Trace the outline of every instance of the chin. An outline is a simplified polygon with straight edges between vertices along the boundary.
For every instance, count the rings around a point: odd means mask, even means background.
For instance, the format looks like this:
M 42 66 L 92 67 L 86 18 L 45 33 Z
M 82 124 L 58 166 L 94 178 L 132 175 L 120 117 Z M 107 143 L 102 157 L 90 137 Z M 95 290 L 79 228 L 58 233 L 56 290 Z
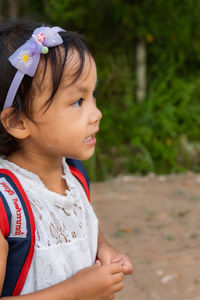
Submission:
M 75 155 L 71 155 L 65 156 L 67 155 L 63 156 L 71 159 L 81 160 L 81 161 L 90 159 L 94 153 L 95 149 L 94 147 L 92 150 L 91 148 L 91 150 L 84 153 L 82 153 Z
M 88 152 L 83 154 L 78 158 L 76 159 L 83 160 L 88 160 L 89 159 L 93 156 L 95 149 L 94 147 L 90 152 L 88 150 Z

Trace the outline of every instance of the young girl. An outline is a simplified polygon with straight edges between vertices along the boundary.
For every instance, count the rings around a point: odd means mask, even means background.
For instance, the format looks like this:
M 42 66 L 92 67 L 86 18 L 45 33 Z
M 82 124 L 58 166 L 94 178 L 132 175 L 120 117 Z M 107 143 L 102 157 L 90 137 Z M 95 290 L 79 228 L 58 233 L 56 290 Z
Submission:
M 58 27 L 50 27 L 35 23 L 29 23 L 20 21 L 3 23 L 0 27 L 0 100 L 1 117 L 0 134 L 0 168 L 11 171 L 17 178 L 23 187 L 31 206 L 35 222 L 35 243 L 33 257 L 24 285 L 17 299 L 23 295 L 23 299 L 46 299 L 50 300 L 63 299 L 114 299 L 115 293 L 122 289 L 124 276 L 132 273 L 132 265 L 127 256 L 119 253 L 110 246 L 105 239 L 98 225 L 98 221 L 81 184 L 72 174 L 64 158 L 83 160 L 90 158 L 94 152 L 96 140 L 95 136 L 98 132 L 102 113 L 97 109 L 94 95 L 97 78 L 95 62 L 91 54 L 78 35 L 64 30 Z M 8 300 L 10 295 L 2 294 L 9 252 L 8 243 L 0 229 L 0 293 Z

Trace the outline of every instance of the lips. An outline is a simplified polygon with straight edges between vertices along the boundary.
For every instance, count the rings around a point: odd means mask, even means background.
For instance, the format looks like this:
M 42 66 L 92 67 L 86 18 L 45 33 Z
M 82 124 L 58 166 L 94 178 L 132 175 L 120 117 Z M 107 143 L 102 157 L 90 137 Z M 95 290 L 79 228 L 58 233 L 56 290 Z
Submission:
M 88 138 L 84 139 L 84 142 L 87 142 L 85 143 L 89 142 L 93 137 L 94 139 L 94 135 L 89 136 Z
M 88 145 L 95 145 L 96 144 L 96 140 L 95 135 L 99 130 L 96 131 L 91 135 L 84 139 L 84 143 Z

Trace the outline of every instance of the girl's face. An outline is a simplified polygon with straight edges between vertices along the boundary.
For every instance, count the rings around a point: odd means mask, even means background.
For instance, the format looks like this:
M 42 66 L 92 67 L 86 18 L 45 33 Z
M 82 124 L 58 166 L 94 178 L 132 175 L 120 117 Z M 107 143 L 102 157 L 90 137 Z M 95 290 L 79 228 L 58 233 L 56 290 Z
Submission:
M 47 69 L 41 93 L 35 96 L 32 109 L 34 122 L 27 120 L 30 133 L 29 137 L 22 143 L 27 149 L 37 155 L 48 158 L 56 158 L 65 157 L 83 160 L 90 158 L 94 152 L 96 140 L 95 136 L 99 129 L 99 125 L 102 114 L 96 106 L 96 101 L 94 97 L 94 93 L 97 80 L 96 66 L 92 57 L 86 54 L 85 65 L 82 73 L 76 82 L 70 85 L 70 83 L 73 79 L 73 75 L 77 69 L 78 54 L 75 51 L 67 61 L 60 87 L 57 92 L 52 103 L 45 113 L 43 105 L 51 94 L 49 87 L 51 83 L 50 70 Z

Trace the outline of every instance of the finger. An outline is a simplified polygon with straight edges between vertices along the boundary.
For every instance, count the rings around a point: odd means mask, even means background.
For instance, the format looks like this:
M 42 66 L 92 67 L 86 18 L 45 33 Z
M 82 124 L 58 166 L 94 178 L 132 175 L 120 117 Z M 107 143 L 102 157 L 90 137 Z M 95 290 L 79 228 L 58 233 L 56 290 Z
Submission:
M 110 261 L 113 263 L 117 263 L 118 261 L 118 263 L 123 261 L 123 258 L 121 256 L 117 256 L 115 257 Z
M 117 263 L 112 263 L 114 264 L 110 264 L 109 267 L 112 275 L 113 274 L 114 274 L 122 272 L 122 268 L 121 264 Z
M 119 283 L 115 285 L 114 285 L 113 289 L 115 293 L 118 292 L 123 289 L 124 285 L 123 286 L 123 282 L 121 282 Z
M 121 273 L 113 274 L 112 277 L 113 283 L 117 284 L 118 283 L 122 282 L 123 281 L 125 276 L 123 272 L 119 272 Z
M 133 266 L 131 265 L 124 265 L 123 267 L 122 265 L 122 270 L 125 275 L 129 275 L 133 273 Z
M 96 266 L 101 266 L 101 261 L 97 259 L 95 263 Z
M 96 260 L 96 262 L 90 267 L 87 268 L 98 268 L 102 265 L 100 261 L 98 260 Z

